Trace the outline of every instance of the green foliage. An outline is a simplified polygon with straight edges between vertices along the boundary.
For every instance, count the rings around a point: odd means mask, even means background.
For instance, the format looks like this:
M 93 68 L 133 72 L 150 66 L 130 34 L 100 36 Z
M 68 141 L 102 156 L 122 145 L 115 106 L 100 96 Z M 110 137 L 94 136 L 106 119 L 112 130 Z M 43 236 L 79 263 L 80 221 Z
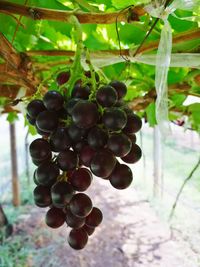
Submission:
M 9 114 L 8 112 L 7 121 L 12 124 L 14 121 L 18 119 L 18 117 L 17 112 L 10 112 Z
M 155 104 L 153 101 L 152 103 L 148 105 L 146 109 L 145 109 L 147 117 L 147 120 L 150 126 L 153 127 L 157 124 L 156 117 L 156 113 Z

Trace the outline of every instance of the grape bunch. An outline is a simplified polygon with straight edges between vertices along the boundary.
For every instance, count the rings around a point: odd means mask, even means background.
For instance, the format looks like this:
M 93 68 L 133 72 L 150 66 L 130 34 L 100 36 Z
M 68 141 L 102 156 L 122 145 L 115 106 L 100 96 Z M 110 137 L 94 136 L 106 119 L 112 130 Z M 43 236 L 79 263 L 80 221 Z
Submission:
M 96 73 L 96 82 L 98 86 L 96 91 L 91 90 L 91 82 L 83 83 L 80 79 L 76 82 L 72 91 L 70 98 L 66 99 L 60 92 L 52 90 L 47 92 L 42 99 L 34 99 L 28 104 L 26 117 L 30 124 L 35 126 L 36 130 L 42 136 L 33 141 L 30 145 L 30 154 L 33 162 L 37 167 L 33 175 L 33 179 L 36 186 L 33 193 L 35 203 L 38 207 L 43 208 L 49 207 L 45 220 L 47 225 L 52 228 L 57 228 L 61 226 L 65 223 L 72 228 L 68 237 L 68 242 L 71 247 L 78 250 L 84 248 L 88 240 L 88 236 L 92 235 L 96 228 L 102 222 L 103 216 L 101 210 L 93 205 L 92 201 L 88 195 L 84 193 L 92 183 L 93 175 L 109 181 L 112 186 L 117 189 L 125 189 L 130 185 L 133 179 L 132 171 L 126 163 L 130 164 L 138 161 L 141 157 L 142 153 L 140 148 L 136 143 L 136 137 L 135 133 L 141 129 L 142 123 L 141 119 L 127 106 L 123 99 L 127 91 L 126 85 L 119 81 L 113 81 L 106 85 L 99 82 L 99 77 Z M 58 75 L 57 80 L 59 86 L 66 83 L 69 78 L 69 72 L 63 72 Z M 91 76 L 90 72 L 84 72 L 89 81 Z

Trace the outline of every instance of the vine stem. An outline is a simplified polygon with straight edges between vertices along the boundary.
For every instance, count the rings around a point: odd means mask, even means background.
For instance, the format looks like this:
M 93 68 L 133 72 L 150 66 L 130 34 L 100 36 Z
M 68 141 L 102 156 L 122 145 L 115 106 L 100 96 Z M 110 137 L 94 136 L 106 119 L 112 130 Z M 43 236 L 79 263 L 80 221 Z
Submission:
M 95 92 L 96 90 L 96 82 L 95 71 L 91 62 L 90 55 L 90 53 L 88 49 L 86 51 L 86 63 L 88 64 L 91 75 L 92 91 Z
M 73 63 L 70 70 L 70 78 L 66 85 L 65 83 L 60 87 L 61 89 L 66 87 L 67 84 L 67 90 L 64 90 L 64 94 L 67 96 L 70 96 L 74 85 L 80 75 L 82 67 L 81 64 L 81 57 L 83 49 L 82 36 L 82 29 L 81 25 L 76 17 L 77 16 L 72 15 L 70 18 L 70 23 L 72 23 L 74 27 L 76 36 L 76 40 L 77 44 L 76 50 Z
M 175 201 L 173 205 L 169 216 L 169 220 L 171 220 L 173 218 L 177 204 L 179 200 L 181 194 L 185 186 L 192 177 L 194 173 L 200 165 L 200 156 L 198 161 L 199 162 L 197 162 L 187 178 L 184 181 L 176 197 Z

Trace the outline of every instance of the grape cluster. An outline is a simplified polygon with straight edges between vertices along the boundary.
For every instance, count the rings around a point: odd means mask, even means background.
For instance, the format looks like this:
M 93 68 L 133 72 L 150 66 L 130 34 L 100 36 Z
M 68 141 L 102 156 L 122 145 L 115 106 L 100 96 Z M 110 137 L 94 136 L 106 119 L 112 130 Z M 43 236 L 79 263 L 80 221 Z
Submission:
M 92 91 L 90 83 L 84 84 L 79 80 L 76 82 L 71 94 L 71 98 L 65 99 L 63 95 L 57 91 L 48 91 L 44 96 L 42 100 L 36 98 L 30 102 L 27 107 L 27 119 L 30 124 L 34 125 L 38 133 L 42 137 L 33 141 L 30 145 L 30 153 L 33 162 L 37 167 L 34 173 L 33 179 L 36 185 L 33 193 L 35 204 L 42 208 L 49 207 L 45 220 L 47 225 L 52 228 L 57 228 L 61 226 L 65 223 L 72 228 L 68 237 L 68 242 L 71 247 L 75 249 L 82 249 L 86 244 L 90 235 L 94 232 L 96 227 L 102 222 L 103 216 L 99 208 L 93 206 L 91 199 L 83 192 L 87 190 L 93 179 L 93 174 L 103 179 L 108 180 L 113 187 L 117 189 L 125 189 L 131 184 L 133 177 L 130 167 L 125 164 L 120 163 L 121 159 L 125 163 L 135 163 L 140 159 L 142 153 L 140 148 L 136 143 L 136 138 L 135 133 L 140 130 L 142 123 L 141 119 L 128 108 L 123 99 L 127 91 L 126 85 L 119 81 L 113 81 L 106 85 L 99 84 L 99 76 L 96 74 L 96 81 L 99 85 L 96 92 Z M 59 85 L 66 83 L 69 78 L 69 73 L 63 72 L 58 75 L 57 80 Z M 90 72 L 86 72 L 85 75 L 90 78 Z

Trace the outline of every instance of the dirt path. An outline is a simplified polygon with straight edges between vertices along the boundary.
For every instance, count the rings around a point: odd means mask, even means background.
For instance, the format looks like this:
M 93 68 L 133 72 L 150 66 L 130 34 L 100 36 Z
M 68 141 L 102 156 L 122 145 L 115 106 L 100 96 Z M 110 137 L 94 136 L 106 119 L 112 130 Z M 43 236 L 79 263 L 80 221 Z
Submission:
M 118 191 L 112 188 L 109 182 L 98 179 L 88 193 L 92 199 L 95 206 L 100 207 L 104 214 L 104 220 L 102 224 L 90 239 L 85 249 L 81 251 L 75 251 L 70 248 L 67 243 L 67 232 L 69 231 L 64 225 L 61 229 L 55 230 L 51 230 L 44 225 L 44 209 L 32 208 L 30 214 L 21 216 L 19 226 L 16 227 L 16 232 L 21 232 L 26 236 L 25 245 L 32 246 L 34 252 L 30 254 L 29 266 L 38 267 L 199 267 L 198 263 L 195 261 L 196 255 L 191 251 L 184 248 L 178 243 L 172 240 L 170 231 L 167 225 L 159 221 L 147 201 L 140 199 L 133 187 L 123 191 Z

